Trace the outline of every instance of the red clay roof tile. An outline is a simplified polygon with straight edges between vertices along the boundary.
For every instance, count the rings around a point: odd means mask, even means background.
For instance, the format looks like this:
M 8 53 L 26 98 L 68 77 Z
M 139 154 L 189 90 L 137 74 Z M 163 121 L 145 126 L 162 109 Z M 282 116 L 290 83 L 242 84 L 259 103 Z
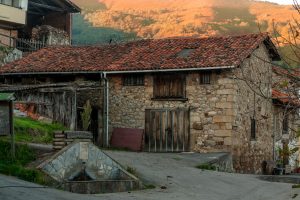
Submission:
M 78 72 L 117 71 L 148 70 L 161 69 L 159 70 L 169 69 L 192 68 L 217 67 L 226 66 L 238 66 L 247 57 L 264 41 L 268 38 L 268 34 L 253 34 L 237 36 L 202 38 L 183 38 L 135 41 L 124 44 L 96 46 L 81 47 L 67 46 L 47 47 L 31 54 L 19 60 L 4 66 L 0 68 L 0 74 L 11 73 L 59 72 Z M 183 57 L 178 55 L 183 49 L 196 49 L 191 51 L 189 56 Z
M 300 107 L 300 102 L 299 98 L 295 97 L 297 96 L 292 95 L 279 91 L 275 89 L 273 89 L 272 92 L 272 97 L 275 101 L 276 100 L 285 105 L 295 106 Z

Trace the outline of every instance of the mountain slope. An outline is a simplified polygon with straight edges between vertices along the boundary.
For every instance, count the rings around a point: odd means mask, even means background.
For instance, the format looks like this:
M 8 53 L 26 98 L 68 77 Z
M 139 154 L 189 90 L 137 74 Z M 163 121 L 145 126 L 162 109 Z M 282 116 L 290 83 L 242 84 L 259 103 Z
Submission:
M 263 31 L 267 31 L 271 32 L 273 28 L 273 21 L 277 22 L 278 27 L 283 34 L 287 34 L 289 23 L 295 18 L 299 19 L 299 14 L 294 10 L 292 6 L 283 6 L 273 3 L 259 2 L 248 0 L 152 0 L 78 0 L 72 0 L 84 9 L 82 13 L 84 19 L 91 24 L 87 29 L 93 29 L 98 30 L 84 34 L 87 38 L 86 43 L 91 38 L 99 37 L 104 34 L 96 34 L 105 28 L 105 37 L 115 40 L 128 40 L 138 38 L 158 38 L 184 36 L 190 36 L 205 37 L 215 35 L 227 35 L 249 33 Z M 74 35 L 76 40 L 76 36 L 79 28 Z M 93 39 L 93 43 L 98 41 Z M 79 17 L 76 18 L 79 22 Z M 105 41 L 110 41 L 106 38 Z

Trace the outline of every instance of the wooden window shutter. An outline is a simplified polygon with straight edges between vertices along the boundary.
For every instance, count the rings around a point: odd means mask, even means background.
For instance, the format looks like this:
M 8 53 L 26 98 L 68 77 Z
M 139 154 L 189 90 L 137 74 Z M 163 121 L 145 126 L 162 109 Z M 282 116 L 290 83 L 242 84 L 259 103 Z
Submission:
M 154 77 L 154 98 L 184 98 L 185 96 L 185 76 L 181 74 L 160 74 Z

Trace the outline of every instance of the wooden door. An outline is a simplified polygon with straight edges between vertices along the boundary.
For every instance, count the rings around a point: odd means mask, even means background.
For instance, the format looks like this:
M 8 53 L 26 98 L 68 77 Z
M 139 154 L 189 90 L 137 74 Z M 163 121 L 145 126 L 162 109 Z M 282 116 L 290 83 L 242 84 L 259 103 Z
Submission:
M 145 130 L 144 151 L 155 152 L 180 152 L 189 150 L 189 109 L 177 108 L 179 109 L 147 109 L 145 113 Z

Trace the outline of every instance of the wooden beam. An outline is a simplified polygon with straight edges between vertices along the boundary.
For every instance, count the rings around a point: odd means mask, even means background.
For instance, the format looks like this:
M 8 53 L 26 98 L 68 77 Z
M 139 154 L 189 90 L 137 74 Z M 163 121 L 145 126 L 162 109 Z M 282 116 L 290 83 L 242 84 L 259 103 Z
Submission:
M 64 12 L 64 10 L 58 7 L 48 5 L 34 2 L 30 1 L 29 0 L 29 5 L 34 7 L 43 8 L 54 11 L 59 12 Z
M 41 13 L 43 12 L 37 12 L 30 10 L 32 11 L 28 11 L 28 14 L 37 15 L 44 16 L 45 14 L 45 12 Z
M 33 104 L 40 105 L 53 106 L 53 103 L 40 102 L 30 101 L 14 101 L 14 104 Z

